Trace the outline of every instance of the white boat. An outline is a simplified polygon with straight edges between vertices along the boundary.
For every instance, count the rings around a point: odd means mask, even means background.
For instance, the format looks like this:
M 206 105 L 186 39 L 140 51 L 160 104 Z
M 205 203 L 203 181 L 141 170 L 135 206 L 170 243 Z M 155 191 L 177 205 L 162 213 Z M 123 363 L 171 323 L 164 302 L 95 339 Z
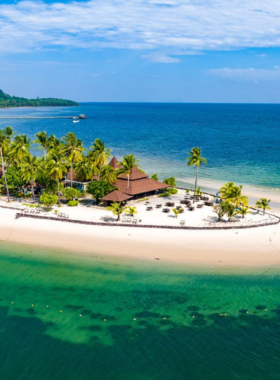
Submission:
M 73 120 L 73 123 L 79 123 L 81 121 L 77 120 Z

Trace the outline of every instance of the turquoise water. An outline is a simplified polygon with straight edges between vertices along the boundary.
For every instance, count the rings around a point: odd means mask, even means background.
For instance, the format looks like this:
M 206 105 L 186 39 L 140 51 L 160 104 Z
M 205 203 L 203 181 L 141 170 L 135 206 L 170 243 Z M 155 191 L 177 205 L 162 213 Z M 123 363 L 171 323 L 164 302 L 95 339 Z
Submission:
M 193 182 L 194 172 L 193 168 L 188 168 L 185 160 L 190 149 L 194 146 L 200 146 L 203 154 L 208 160 L 207 168 L 202 168 L 200 177 L 205 180 L 235 181 L 239 183 L 272 189 L 280 189 L 280 155 L 279 151 L 280 137 L 280 105 L 240 104 L 201 104 L 109 103 L 83 103 L 79 108 L 54 108 L 14 109 L 0 110 L 0 116 L 9 115 L 50 116 L 87 114 L 88 119 L 75 124 L 70 120 L 0 120 L 0 128 L 5 127 L 7 123 L 12 124 L 18 133 L 26 133 L 33 138 L 34 134 L 41 130 L 45 130 L 60 137 L 71 131 L 76 132 L 88 148 L 96 137 L 103 139 L 109 147 L 113 149 L 113 154 L 120 158 L 125 154 L 134 153 L 141 161 L 142 167 L 150 174 L 157 172 L 161 179 L 173 175 L 178 179 L 179 184 L 185 185 Z
M 244 379 L 248 380 L 265 379 L 280 379 L 280 290 L 279 267 L 252 269 L 213 268 L 209 267 L 199 268 L 185 266 L 167 265 L 159 261 L 147 262 L 98 256 L 85 256 L 25 246 L 13 245 L 0 242 L 0 380 L 22 379 L 47 380 L 61 379 L 65 380 L 110 379 L 116 380 L 203 379 Z

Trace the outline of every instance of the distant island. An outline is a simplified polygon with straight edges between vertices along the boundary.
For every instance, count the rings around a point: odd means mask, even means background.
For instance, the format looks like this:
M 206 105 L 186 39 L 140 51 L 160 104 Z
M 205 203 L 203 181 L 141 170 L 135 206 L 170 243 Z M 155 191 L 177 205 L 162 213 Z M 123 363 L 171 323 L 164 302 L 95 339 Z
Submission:
M 59 106 L 78 106 L 79 104 L 74 101 L 54 98 L 44 98 L 30 99 L 19 97 L 11 96 L 7 94 L 5 94 L 1 89 L 0 91 L 0 108 L 15 107 L 29 107 L 46 106 L 50 107 Z

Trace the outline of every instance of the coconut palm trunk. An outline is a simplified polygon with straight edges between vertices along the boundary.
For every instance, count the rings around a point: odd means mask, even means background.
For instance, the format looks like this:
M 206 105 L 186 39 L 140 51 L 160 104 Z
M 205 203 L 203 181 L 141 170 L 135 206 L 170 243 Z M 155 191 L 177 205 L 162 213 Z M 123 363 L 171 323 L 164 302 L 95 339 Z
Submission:
M 0 149 L 1 155 L 2 171 L 2 172 L 4 179 L 7 192 L 8 202 L 10 201 L 9 192 L 7 181 L 6 175 L 4 162 L 3 157 L 3 155 L 2 148 Z
M 31 183 L 32 195 L 33 201 L 35 202 L 34 187 L 34 179 L 31 179 Z
M 70 177 L 70 185 L 72 189 L 73 185 L 73 163 L 71 160 L 71 167 L 70 174 L 71 172 Z
M 59 183 L 59 177 L 57 180 L 57 187 L 58 201 L 59 206 L 60 204 L 60 198 Z
M 196 165 L 196 176 L 195 181 L 194 196 L 193 203 L 195 202 L 196 198 L 197 180 L 198 182 L 198 165 Z
M 129 171 L 128 175 L 127 188 L 127 193 L 125 194 L 128 194 L 129 187 L 130 173 Z

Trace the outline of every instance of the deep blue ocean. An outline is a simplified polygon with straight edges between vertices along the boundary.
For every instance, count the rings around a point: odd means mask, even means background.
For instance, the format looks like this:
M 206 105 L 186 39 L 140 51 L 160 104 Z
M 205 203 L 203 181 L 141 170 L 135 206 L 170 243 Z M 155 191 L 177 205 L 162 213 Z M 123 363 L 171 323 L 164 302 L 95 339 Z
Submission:
M 191 148 L 197 146 L 201 148 L 203 156 L 208 159 L 208 165 L 201 170 L 200 177 L 200 184 L 204 187 L 215 187 L 215 181 L 235 181 L 240 184 L 277 189 L 280 185 L 280 105 L 248 104 L 172 104 L 140 103 L 82 103 L 79 107 L 69 108 L 25 108 L 0 110 L 0 116 L 24 115 L 29 116 L 42 116 L 77 115 L 83 113 L 87 115 L 87 119 L 74 124 L 71 119 L 37 120 L 0 120 L 0 129 L 11 124 L 18 133 L 25 133 L 33 139 L 36 132 L 44 130 L 61 137 L 70 131 L 75 132 L 84 142 L 87 148 L 98 137 L 105 141 L 106 145 L 112 149 L 114 155 L 120 158 L 127 154 L 132 153 L 139 159 L 141 167 L 150 174 L 157 173 L 161 179 L 172 175 L 176 177 L 179 185 L 188 185 L 193 183 L 194 169 L 187 166 L 186 158 Z

